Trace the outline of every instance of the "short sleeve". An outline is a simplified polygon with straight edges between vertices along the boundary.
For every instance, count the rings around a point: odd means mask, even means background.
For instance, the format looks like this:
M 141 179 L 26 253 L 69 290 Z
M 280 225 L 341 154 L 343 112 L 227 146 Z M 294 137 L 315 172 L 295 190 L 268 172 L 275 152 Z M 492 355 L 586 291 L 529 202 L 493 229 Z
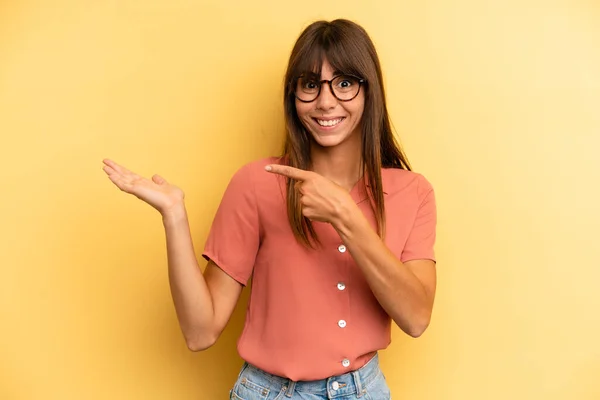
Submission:
M 207 260 L 211 260 L 216 264 L 226 273 L 243 285 L 247 285 L 253 270 L 259 246 L 259 221 L 251 165 L 246 165 L 238 170 L 231 179 L 226 189 L 211 226 L 202 256 Z
M 402 262 L 419 259 L 429 259 L 436 262 L 434 248 L 436 237 L 437 214 L 435 196 L 433 188 L 429 182 L 421 175 L 418 188 L 419 207 L 412 228 L 410 232 L 401 257 Z

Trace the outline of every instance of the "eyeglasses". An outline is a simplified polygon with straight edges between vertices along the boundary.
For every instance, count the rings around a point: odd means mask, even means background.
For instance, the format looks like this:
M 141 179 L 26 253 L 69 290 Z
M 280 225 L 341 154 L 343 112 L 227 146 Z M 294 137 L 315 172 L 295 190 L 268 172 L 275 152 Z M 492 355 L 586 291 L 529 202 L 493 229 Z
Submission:
M 299 101 L 307 103 L 316 100 L 320 94 L 323 83 L 328 83 L 331 93 L 340 101 L 349 101 L 353 99 L 359 94 L 361 85 L 366 81 L 353 75 L 339 75 L 334 77 L 330 80 L 319 80 L 312 76 L 308 75 L 302 75 L 297 80 L 294 91 L 295 96 Z

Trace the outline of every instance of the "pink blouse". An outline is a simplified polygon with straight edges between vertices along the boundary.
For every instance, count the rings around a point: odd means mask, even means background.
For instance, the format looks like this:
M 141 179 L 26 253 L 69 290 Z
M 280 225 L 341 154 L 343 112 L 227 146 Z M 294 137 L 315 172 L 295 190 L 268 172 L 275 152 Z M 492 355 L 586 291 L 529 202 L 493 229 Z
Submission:
M 323 379 L 361 368 L 378 350 L 388 347 L 391 340 L 391 319 L 378 303 L 361 272 L 333 227 L 328 223 L 312 222 L 323 246 L 316 249 L 308 249 L 296 241 L 287 219 L 285 178 L 263 170 L 266 165 L 281 162 L 279 158 L 268 158 L 252 162 L 240 168 L 231 179 L 215 216 L 203 253 L 204 258 L 213 260 L 220 268 L 234 279 L 246 286 L 252 276 L 252 287 L 243 331 L 238 341 L 238 352 L 243 359 L 267 372 L 297 381 Z M 434 259 L 434 245 L 436 234 L 436 208 L 433 187 L 422 175 L 403 169 L 382 169 L 387 229 L 385 243 L 402 262 L 417 259 Z M 349 192 L 375 230 L 376 221 L 368 201 L 364 182 L 360 182 Z

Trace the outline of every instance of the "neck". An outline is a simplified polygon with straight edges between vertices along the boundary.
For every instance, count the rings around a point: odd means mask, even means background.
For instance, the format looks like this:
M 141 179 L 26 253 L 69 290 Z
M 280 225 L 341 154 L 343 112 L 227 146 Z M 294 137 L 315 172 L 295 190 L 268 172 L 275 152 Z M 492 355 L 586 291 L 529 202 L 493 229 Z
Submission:
M 362 145 L 359 137 L 354 140 L 348 140 L 336 146 L 330 147 L 323 147 L 313 142 L 311 149 L 312 167 L 313 171 L 329 179 L 340 186 L 350 191 L 361 177 L 362 153 Z

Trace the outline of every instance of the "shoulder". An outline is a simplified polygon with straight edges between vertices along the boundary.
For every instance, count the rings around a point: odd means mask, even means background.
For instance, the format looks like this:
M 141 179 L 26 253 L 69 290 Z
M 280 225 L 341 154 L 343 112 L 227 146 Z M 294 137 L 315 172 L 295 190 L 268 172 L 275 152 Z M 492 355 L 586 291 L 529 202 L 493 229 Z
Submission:
M 279 188 L 281 183 L 278 175 L 270 173 L 265 170 L 265 167 L 270 164 L 284 164 L 284 158 L 275 156 L 253 160 L 242 165 L 236 170 L 231 180 L 231 181 L 247 188 L 252 188 L 260 194 L 264 194 L 264 190 L 268 192 Z
M 429 180 L 425 176 L 420 173 L 396 168 L 384 168 L 382 171 L 382 176 L 384 191 L 389 194 L 401 193 L 404 195 L 410 195 L 422 200 L 433 192 L 433 187 Z
M 283 158 L 281 157 L 272 156 L 253 160 L 242 165 L 235 172 L 234 176 L 241 176 L 247 179 L 260 180 L 261 177 L 271 175 L 266 173 L 265 167 L 270 164 L 283 164 Z

